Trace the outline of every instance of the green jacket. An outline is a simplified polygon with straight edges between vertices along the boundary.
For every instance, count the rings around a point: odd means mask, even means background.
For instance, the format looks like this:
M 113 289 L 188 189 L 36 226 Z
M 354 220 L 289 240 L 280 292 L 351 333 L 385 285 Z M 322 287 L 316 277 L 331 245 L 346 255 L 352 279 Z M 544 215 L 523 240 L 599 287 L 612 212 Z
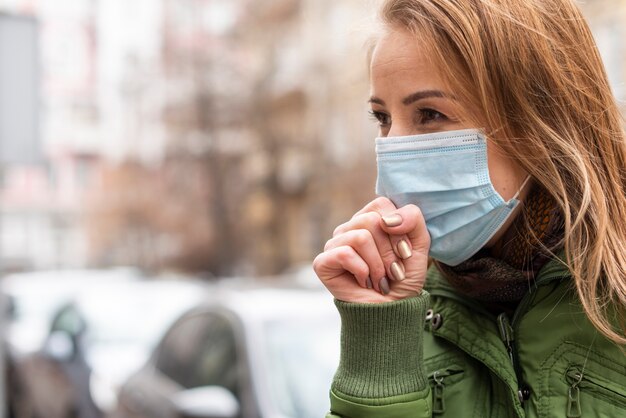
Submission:
M 523 298 L 512 317 L 491 314 L 477 303 L 456 293 L 433 267 L 429 271 L 426 289 L 419 297 L 381 304 L 361 304 L 336 301 L 342 320 L 341 360 L 331 388 L 331 412 L 326 416 L 358 418 L 381 417 L 426 418 L 435 417 L 468 418 L 603 417 L 626 418 L 626 351 L 599 334 L 584 314 L 568 271 L 560 261 L 552 260 L 540 271 L 533 289 Z

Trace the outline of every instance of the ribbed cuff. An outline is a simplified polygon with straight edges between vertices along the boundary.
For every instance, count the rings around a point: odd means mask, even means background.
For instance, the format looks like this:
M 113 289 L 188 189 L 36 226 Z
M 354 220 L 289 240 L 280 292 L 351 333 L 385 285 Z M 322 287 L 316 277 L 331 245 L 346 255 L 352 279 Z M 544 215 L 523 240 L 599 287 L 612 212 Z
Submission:
M 429 304 L 429 294 L 425 291 L 419 296 L 398 301 L 376 304 L 351 303 L 335 300 L 342 321 L 341 342 L 341 360 L 333 382 L 333 391 L 359 398 L 381 398 L 402 395 L 420 391 L 428 385 L 422 366 L 422 336 L 425 314 Z

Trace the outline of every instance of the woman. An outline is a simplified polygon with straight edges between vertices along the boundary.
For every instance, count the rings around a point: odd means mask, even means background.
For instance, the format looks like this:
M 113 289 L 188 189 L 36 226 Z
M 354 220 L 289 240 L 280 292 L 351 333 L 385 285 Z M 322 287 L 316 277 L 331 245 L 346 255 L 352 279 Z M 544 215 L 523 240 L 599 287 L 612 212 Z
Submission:
M 589 29 L 572 0 L 386 0 L 381 11 L 383 27 L 371 53 L 371 110 L 381 129 L 376 144 L 378 167 L 377 198 L 337 229 L 313 264 L 317 275 L 335 298 L 342 320 L 341 361 L 331 388 L 331 417 L 626 417 L 625 307 L 626 303 L 626 138 L 622 120 Z

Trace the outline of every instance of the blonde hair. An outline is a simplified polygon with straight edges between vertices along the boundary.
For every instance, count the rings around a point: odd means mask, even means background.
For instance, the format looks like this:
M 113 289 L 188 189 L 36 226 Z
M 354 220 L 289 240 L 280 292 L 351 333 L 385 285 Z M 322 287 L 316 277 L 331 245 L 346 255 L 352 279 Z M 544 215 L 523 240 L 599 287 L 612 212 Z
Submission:
M 580 11 L 571 0 L 386 0 L 381 7 L 381 20 L 387 28 L 409 30 L 444 71 L 444 76 L 460 101 L 474 111 L 469 118 L 487 128 L 490 140 L 515 159 L 543 187 L 555 198 L 564 220 L 564 251 L 580 300 L 588 318 L 599 331 L 618 344 L 626 344 L 624 332 L 626 297 L 626 136 L 620 111 L 611 91 L 603 65 L 591 33 Z

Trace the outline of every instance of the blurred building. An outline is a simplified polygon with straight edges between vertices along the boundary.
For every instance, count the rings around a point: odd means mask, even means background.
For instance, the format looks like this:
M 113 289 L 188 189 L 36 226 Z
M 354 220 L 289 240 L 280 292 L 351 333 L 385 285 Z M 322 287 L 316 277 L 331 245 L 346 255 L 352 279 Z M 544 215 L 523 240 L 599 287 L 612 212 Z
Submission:
M 626 0 L 595 0 L 579 3 L 589 22 L 604 63 L 615 94 L 626 113 Z
M 274 273 L 300 263 L 309 263 L 336 227 L 374 196 L 375 167 L 373 141 L 377 128 L 367 117 L 368 86 L 364 45 L 372 26 L 377 0 L 131 0 L 0 0 L 0 11 L 36 17 L 41 27 L 45 165 L 5 167 L 2 188 L 2 255 L 11 259 L 15 268 L 129 264 L 152 269 L 173 268 L 216 274 Z M 625 0 L 598 0 L 584 4 L 618 98 L 626 99 Z
M 41 24 L 45 165 L 5 168 L 3 253 L 14 260 L 16 268 L 94 264 L 136 264 L 156 268 L 169 265 L 218 272 L 274 272 L 295 263 L 308 261 L 322 243 L 328 229 L 373 195 L 360 187 L 361 183 L 372 184 L 373 168 L 369 145 L 375 129 L 365 118 L 366 81 L 361 36 L 350 31 L 371 12 L 356 1 L 337 4 L 329 1 L 269 0 L 265 2 L 206 0 L 140 0 L 130 3 L 120 0 L 74 0 L 61 3 L 43 0 L 1 0 L 0 10 L 35 17 Z M 333 197 L 320 202 L 319 196 Z
M 222 273 L 274 273 L 294 264 L 308 262 L 323 244 L 332 227 L 373 196 L 374 169 L 372 147 L 376 128 L 365 117 L 367 90 L 364 48 L 365 31 L 358 29 L 371 13 L 359 2 L 280 0 L 264 1 L 164 0 L 159 7 L 162 15 L 159 61 L 134 60 L 134 69 L 153 68 L 153 74 L 134 74 L 136 80 L 149 80 L 150 103 L 160 103 L 161 120 L 151 120 L 164 128 L 165 141 L 159 166 L 144 169 L 148 181 L 158 180 L 159 193 L 153 193 L 154 201 L 128 211 L 141 212 L 119 226 L 121 233 L 102 243 L 103 255 L 115 253 L 106 248 L 125 249 L 123 255 L 141 251 L 137 241 L 150 244 L 151 263 Z M 102 214 L 108 208 L 121 212 L 112 198 L 121 190 L 117 186 L 102 194 L 94 208 Z M 143 239 L 121 239 L 133 229 L 131 219 L 151 219 L 140 226 Z M 137 100 L 146 100 L 145 93 L 138 93 Z
M 89 186 L 93 166 L 98 163 L 99 130 L 97 124 L 97 81 L 95 75 L 95 24 L 92 2 L 84 1 L 59 2 L 4 0 L 0 2 L 0 12 L 16 17 L 23 16 L 34 18 L 38 27 L 41 70 L 41 133 L 45 159 L 35 164 L 14 163 L 2 166 L 2 186 L 0 190 L 1 238 L 2 269 L 6 270 L 85 265 L 85 240 L 80 216 L 82 212 L 81 191 Z

